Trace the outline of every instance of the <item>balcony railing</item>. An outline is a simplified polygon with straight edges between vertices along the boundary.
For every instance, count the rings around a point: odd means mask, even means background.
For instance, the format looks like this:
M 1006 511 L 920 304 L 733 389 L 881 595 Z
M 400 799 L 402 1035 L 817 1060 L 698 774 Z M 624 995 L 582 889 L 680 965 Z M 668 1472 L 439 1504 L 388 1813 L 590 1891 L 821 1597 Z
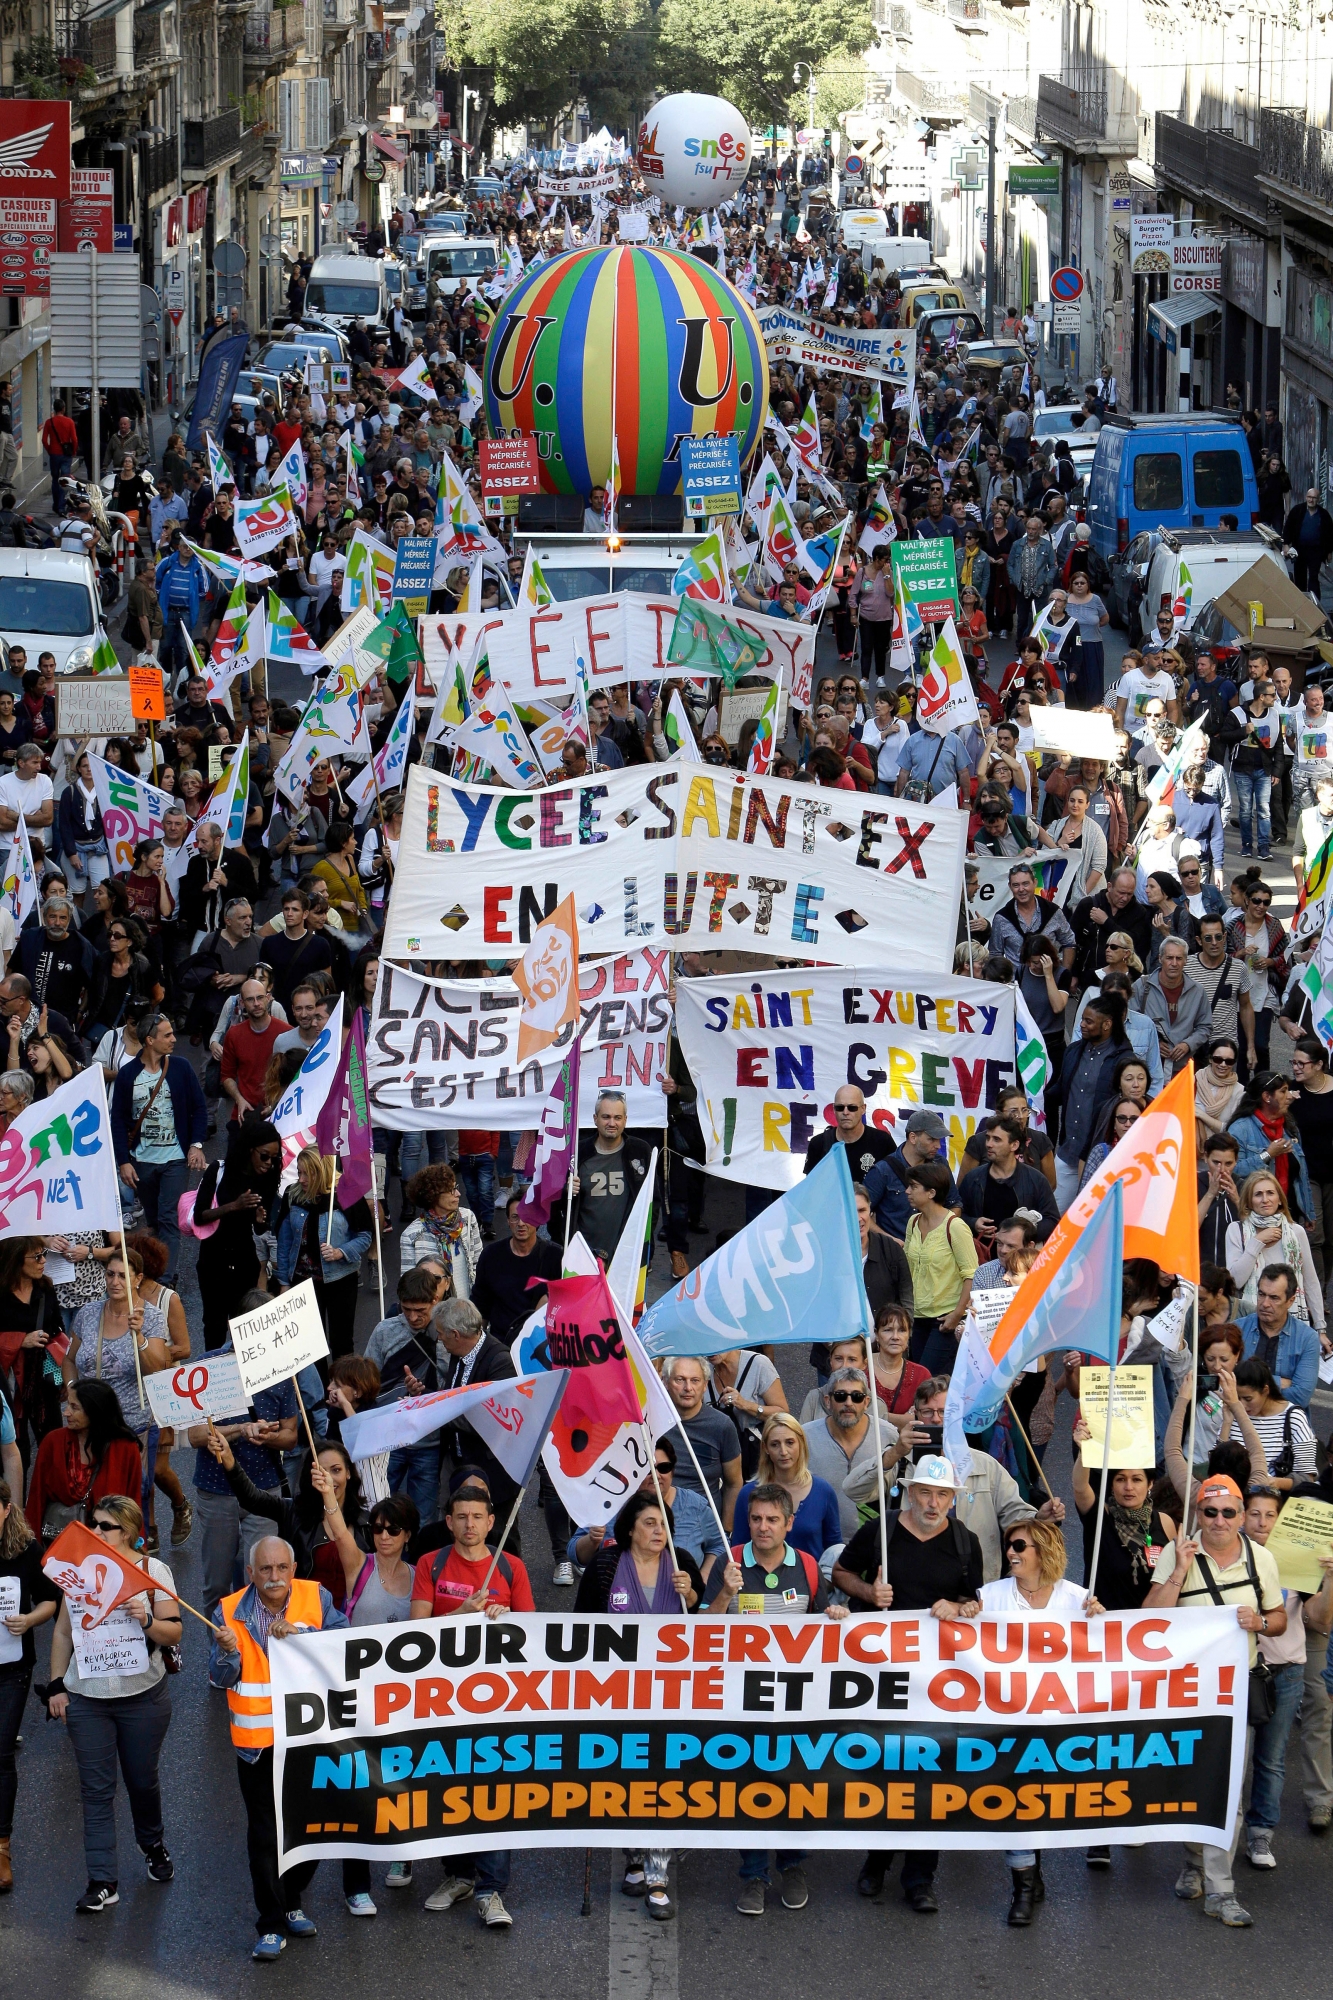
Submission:
M 206 171 L 233 155 L 239 147 L 241 134 L 239 108 L 233 108 L 203 120 L 186 120 L 183 124 L 184 148 L 183 166 L 186 171 Z
M 161 11 L 140 15 L 135 19 L 134 50 L 136 68 L 142 68 L 177 59 L 178 49 L 174 24 L 168 33 L 164 32 L 165 14 Z
M 305 39 L 304 10 L 299 5 L 247 15 L 244 25 L 244 50 L 247 58 L 281 57 L 303 52 Z
M 1156 116 L 1155 153 L 1157 170 L 1167 182 L 1197 196 L 1221 202 L 1262 219 L 1266 216 L 1268 197 L 1257 181 L 1261 158 L 1260 149 L 1223 132 L 1202 130 L 1179 118 L 1161 113 Z
M 145 191 L 149 196 L 165 188 L 173 187 L 178 177 L 179 167 L 178 140 L 173 136 L 141 148 L 140 154 Z
M 240 140 L 240 156 L 233 165 L 233 180 L 237 181 L 251 175 L 265 175 L 268 168 L 268 155 L 264 143 L 266 128 L 261 125 L 253 127 L 242 133 Z
M 1259 170 L 1267 179 L 1283 184 L 1308 200 L 1325 207 L 1333 203 L 1333 133 L 1310 125 L 1301 112 L 1277 108 L 1261 109 L 1259 125 Z
M 64 54 L 91 69 L 99 79 L 109 79 L 117 75 L 117 52 L 116 19 L 110 18 L 91 22 L 80 19 L 67 20 L 61 27 L 59 44 Z
M 1042 131 L 1051 137 L 1072 142 L 1105 137 L 1107 117 L 1107 94 L 1105 89 L 1078 89 L 1056 78 L 1043 75 L 1039 77 L 1038 116 Z
M 902 95 L 923 115 L 964 115 L 958 89 L 955 85 L 931 78 L 922 78 L 899 66 L 896 75 L 897 86 Z

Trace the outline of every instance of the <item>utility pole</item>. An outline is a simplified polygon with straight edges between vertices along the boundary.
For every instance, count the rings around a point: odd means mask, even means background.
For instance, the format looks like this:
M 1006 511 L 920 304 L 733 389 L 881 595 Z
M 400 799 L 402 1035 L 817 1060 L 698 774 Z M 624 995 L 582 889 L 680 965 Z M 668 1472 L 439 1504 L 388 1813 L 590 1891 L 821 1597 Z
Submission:
M 985 333 L 988 340 L 994 336 L 994 317 L 996 202 L 996 118 L 992 113 L 987 120 L 988 159 L 987 174 L 987 224 L 985 266 Z

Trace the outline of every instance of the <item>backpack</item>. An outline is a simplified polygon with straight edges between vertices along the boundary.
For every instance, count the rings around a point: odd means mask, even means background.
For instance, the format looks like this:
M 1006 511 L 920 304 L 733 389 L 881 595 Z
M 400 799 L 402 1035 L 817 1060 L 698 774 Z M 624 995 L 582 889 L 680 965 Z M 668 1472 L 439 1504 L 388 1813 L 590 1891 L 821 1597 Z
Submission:
M 430 1573 L 433 1588 L 436 1584 L 454 1546 L 451 1542 L 435 1554 Z M 501 1553 L 496 1564 L 497 1571 L 512 1591 L 513 1569 L 508 1557 Z M 488 1556 L 495 1553 L 488 1548 Z
M 966 1572 L 972 1561 L 972 1534 L 954 1513 L 949 1515 L 948 1522 L 955 1553 Z M 890 1512 L 886 1524 L 885 1538 L 886 1544 L 892 1540 L 900 1523 L 900 1513 Z
M 822 1579 L 816 1560 L 806 1551 L 798 1548 L 793 1551 L 797 1556 L 802 1567 L 807 1593 L 813 1603 Z M 744 1545 L 735 1545 L 730 1548 L 731 1559 L 740 1568 L 743 1560 Z

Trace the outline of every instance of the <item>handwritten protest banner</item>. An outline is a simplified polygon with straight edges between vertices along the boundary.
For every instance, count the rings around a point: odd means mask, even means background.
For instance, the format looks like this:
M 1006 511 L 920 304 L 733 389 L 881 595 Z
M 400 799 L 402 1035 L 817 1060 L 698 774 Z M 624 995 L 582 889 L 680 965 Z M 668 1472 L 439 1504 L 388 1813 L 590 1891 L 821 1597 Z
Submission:
M 381 966 L 367 1046 L 369 1100 L 375 1125 L 391 1130 L 454 1129 L 522 1130 L 532 1126 L 574 1032 L 568 1026 L 548 1048 L 519 1063 L 517 1051 L 522 995 L 511 980 L 434 981 L 385 960 Z M 667 1105 L 661 1088 L 672 1021 L 669 952 L 665 946 L 580 964 L 580 1126 L 592 1127 L 598 1092 L 613 1088 L 625 1091 L 629 1124 L 663 1126 Z
M 308 1280 L 263 1306 L 230 1321 L 232 1343 L 242 1383 L 251 1398 L 261 1390 L 286 1379 L 329 1353 L 313 1281 Z
M 1091 1436 L 1082 1445 L 1082 1465 L 1099 1470 L 1105 1462 L 1112 1469 L 1152 1467 L 1156 1462 L 1152 1368 L 1132 1365 L 1116 1368 L 1109 1457 L 1104 1459 L 1109 1368 L 1086 1361 L 1079 1372 L 1080 1410 Z
M 671 940 L 670 948 L 739 949 L 852 964 L 881 961 L 910 937 L 916 963 L 944 974 L 951 967 L 961 894 L 966 815 L 904 800 L 873 799 L 684 762 L 600 773 L 533 794 L 463 785 L 417 765 L 408 774 L 402 837 L 382 946 L 386 959 L 510 956 L 530 942 L 535 927 L 572 893 L 586 952 L 617 952 Z
M 216 1420 L 245 1416 L 250 1399 L 242 1381 L 236 1354 L 232 1352 L 208 1354 L 173 1369 L 145 1377 L 145 1387 L 155 1423 L 164 1428 L 183 1428 L 201 1423 L 211 1416 Z
M 854 973 L 820 969 L 680 980 L 677 989 L 677 1028 L 683 1053 L 698 1087 L 706 1171 L 781 1190 L 800 1181 L 810 1141 L 833 1122 L 833 1094 L 850 1082 L 865 1092 L 868 1123 L 901 1138 L 906 1119 L 919 1108 L 937 1111 L 947 1126 L 950 1164 L 958 1170 L 968 1138 L 1015 1078 L 1013 989 L 979 981 L 900 970 L 875 970 L 869 957 Z
M 1310 1594 L 1318 1591 L 1325 1577 L 1319 1561 L 1333 1556 L 1333 1505 L 1303 1496 L 1293 1495 L 1287 1499 L 1266 1545 L 1277 1561 L 1282 1587 Z
M 1226 1845 L 1239 1801 L 1244 1756 L 1247 1642 L 1231 1606 L 1169 1613 L 958 1621 L 908 1613 L 852 1619 L 506 1617 L 499 1627 L 476 1615 L 292 1636 L 271 1649 L 280 1866 L 347 1855 L 391 1862 L 504 1847 L 609 1846 L 994 1849 L 1189 1840 Z

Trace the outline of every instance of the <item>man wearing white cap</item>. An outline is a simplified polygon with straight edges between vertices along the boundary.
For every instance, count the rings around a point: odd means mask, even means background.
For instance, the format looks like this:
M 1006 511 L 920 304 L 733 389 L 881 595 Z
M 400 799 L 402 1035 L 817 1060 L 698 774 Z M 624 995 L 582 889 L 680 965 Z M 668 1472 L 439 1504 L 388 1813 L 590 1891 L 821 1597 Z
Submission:
M 939 1618 L 968 1618 L 978 1615 L 983 1577 L 982 1551 L 978 1538 L 951 1513 L 959 1483 L 951 1462 L 932 1452 L 917 1459 L 909 1474 L 904 1507 L 887 1521 L 887 1573 L 881 1565 L 880 1523 L 873 1518 L 847 1542 L 833 1568 L 833 1584 L 848 1596 L 854 1618 L 863 1606 L 870 1610 L 927 1611 Z M 904 1895 L 916 1913 L 933 1913 L 939 1909 L 933 1885 L 939 1854 L 914 1849 L 905 1855 L 902 1878 Z M 874 1897 L 881 1890 L 892 1852 L 868 1852 L 857 1886 L 861 1894 Z

